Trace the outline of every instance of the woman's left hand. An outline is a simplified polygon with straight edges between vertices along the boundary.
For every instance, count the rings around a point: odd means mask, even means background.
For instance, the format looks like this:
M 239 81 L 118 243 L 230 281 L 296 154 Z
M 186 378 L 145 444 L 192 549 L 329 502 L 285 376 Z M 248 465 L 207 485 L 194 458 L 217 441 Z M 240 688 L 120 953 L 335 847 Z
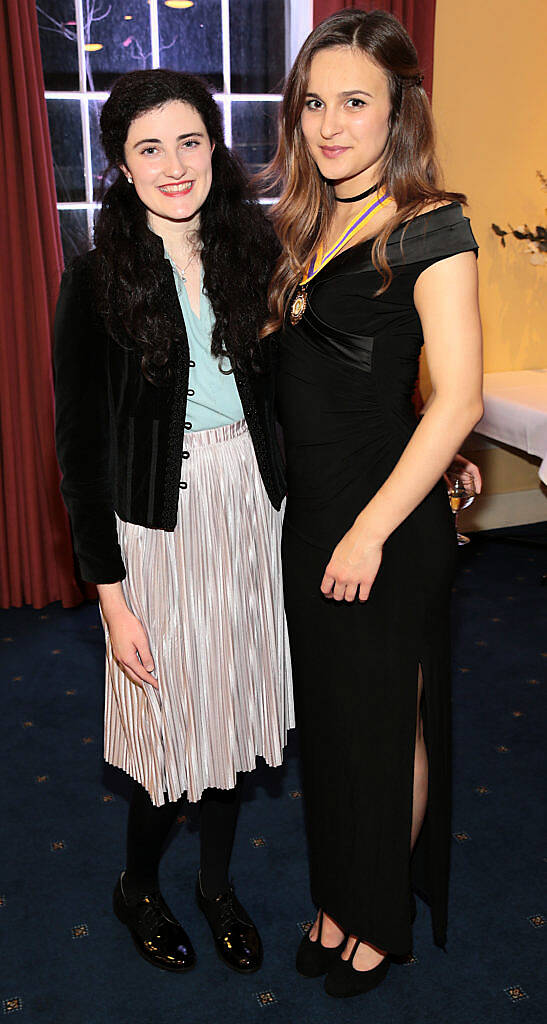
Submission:
M 320 589 L 325 596 L 339 601 L 344 600 L 352 603 L 358 592 L 359 600 L 363 602 L 367 600 L 381 563 L 382 555 L 382 544 L 367 539 L 362 529 L 354 525 L 344 536 L 336 547 L 326 568 Z
M 473 463 L 460 454 L 456 454 L 451 464 L 448 468 L 445 475 L 446 480 L 449 473 L 468 473 L 472 478 L 474 485 L 476 494 L 480 494 L 482 487 L 482 480 L 480 471 L 477 465 Z

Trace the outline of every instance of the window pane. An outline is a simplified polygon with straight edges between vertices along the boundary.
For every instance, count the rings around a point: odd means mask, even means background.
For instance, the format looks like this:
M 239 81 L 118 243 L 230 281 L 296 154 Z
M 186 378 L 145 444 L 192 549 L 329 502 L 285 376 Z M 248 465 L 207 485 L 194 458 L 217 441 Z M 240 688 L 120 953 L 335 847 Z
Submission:
M 248 102 L 232 102 L 232 116 L 233 148 L 245 162 L 250 172 L 254 173 L 261 169 L 273 156 L 277 142 L 277 130 L 279 103 L 262 101 Z
M 223 91 L 222 0 L 160 0 L 152 6 L 148 0 L 83 0 L 86 90 L 107 92 L 120 73 L 152 67 L 150 16 L 157 10 L 160 65 L 201 74 L 218 91 Z M 230 0 L 231 93 L 280 92 L 285 71 L 287 0 Z M 36 5 L 46 90 L 73 93 L 79 91 L 78 54 L 75 0 L 39 0 Z M 58 202 L 85 203 L 84 153 L 80 99 L 47 101 Z M 230 102 L 234 147 L 252 172 L 259 170 L 274 154 L 277 136 L 278 102 Z M 100 200 L 105 183 L 106 158 L 101 148 L 99 121 L 102 101 L 88 100 L 93 198 Z M 61 216 L 64 248 L 67 259 L 87 244 L 87 211 L 62 211 Z
M 192 7 L 171 6 L 178 0 L 159 1 L 158 14 L 160 41 L 160 63 L 162 67 L 202 74 L 219 92 L 223 89 L 221 20 L 221 0 L 195 0 Z
M 115 79 L 128 71 L 152 67 L 150 32 L 150 8 L 146 0 L 126 0 L 109 3 L 104 0 L 92 3 L 88 0 L 84 3 L 86 58 L 88 89 L 92 91 L 105 91 L 110 89 Z
M 248 93 L 281 92 L 285 73 L 285 0 L 230 0 L 231 92 Z
M 71 91 L 79 89 L 78 58 L 74 0 L 42 0 L 37 5 L 37 13 L 42 62 L 46 90 Z
M 85 201 L 85 190 L 80 100 L 47 100 L 47 107 L 55 176 L 57 196 L 58 202 L 70 202 Z
M 90 247 L 87 231 L 87 216 L 85 210 L 60 210 L 59 214 L 63 252 L 66 265 L 79 254 L 88 250 Z
M 100 141 L 100 113 L 104 102 L 89 100 L 89 109 L 90 143 L 91 154 L 93 183 L 93 199 L 100 201 L 103 184 L 104 173 L 107 165 L 107 160 Z

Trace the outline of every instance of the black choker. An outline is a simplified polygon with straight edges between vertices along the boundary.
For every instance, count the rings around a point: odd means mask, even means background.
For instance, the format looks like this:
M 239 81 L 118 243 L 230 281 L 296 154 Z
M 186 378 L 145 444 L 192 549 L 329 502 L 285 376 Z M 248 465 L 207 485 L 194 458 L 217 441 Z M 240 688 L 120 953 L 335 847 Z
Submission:
M 335 196 L 336 202 L 347 203 L 351 203 L 356 202 L 363 199 L 367 197 L 377 190 L 377 186 L 376 184 L 371 187 L 362 193 L 358 195 L 353 197 L 345 198 Z

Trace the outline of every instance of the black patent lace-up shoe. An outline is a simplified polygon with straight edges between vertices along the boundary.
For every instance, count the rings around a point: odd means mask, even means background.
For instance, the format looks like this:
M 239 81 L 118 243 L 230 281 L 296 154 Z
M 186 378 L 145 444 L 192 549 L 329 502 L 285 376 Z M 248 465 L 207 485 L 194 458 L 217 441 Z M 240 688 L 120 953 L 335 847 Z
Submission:
M 210 926 L 218 955 L 233 970 L 243 973 L 251 973 L 258 970 L 262 964 L 263 954 L 261 939 L 254 924 L 236 897 L 232 887 L 215 899 L 208 899 L 203 895 L 199 874 L 196 886 L 196 898 L 197 904 L 204 914 Z
M 183 972 L 195 967 L 196 957 L 191 941 L 164 901 L 159 890 L 134 898 L 127 898 L 123 890 L 123 872 L 114 890 L 113 901 L 114 913 L 123 924 L 127 925 L 139 954 L 150 963 L 162 969 L 177 972 Z

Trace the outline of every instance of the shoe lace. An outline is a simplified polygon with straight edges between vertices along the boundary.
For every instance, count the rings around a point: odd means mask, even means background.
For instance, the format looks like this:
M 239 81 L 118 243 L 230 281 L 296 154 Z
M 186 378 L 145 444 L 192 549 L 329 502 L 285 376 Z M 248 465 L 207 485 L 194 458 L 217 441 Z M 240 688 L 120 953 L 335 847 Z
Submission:
M 232 888 L 228 892 L 217 898 L 217 903 L 219 922 L 223 929 L 227 929 L 228 927 L 237 917 L 233 902 L 234 894 Z
M 142 902 L 141 907 L 141 923 L 146 929 L 155 930 L 165 921 L 167 916 L 165 907 L 159 892 L 150 893 Z

